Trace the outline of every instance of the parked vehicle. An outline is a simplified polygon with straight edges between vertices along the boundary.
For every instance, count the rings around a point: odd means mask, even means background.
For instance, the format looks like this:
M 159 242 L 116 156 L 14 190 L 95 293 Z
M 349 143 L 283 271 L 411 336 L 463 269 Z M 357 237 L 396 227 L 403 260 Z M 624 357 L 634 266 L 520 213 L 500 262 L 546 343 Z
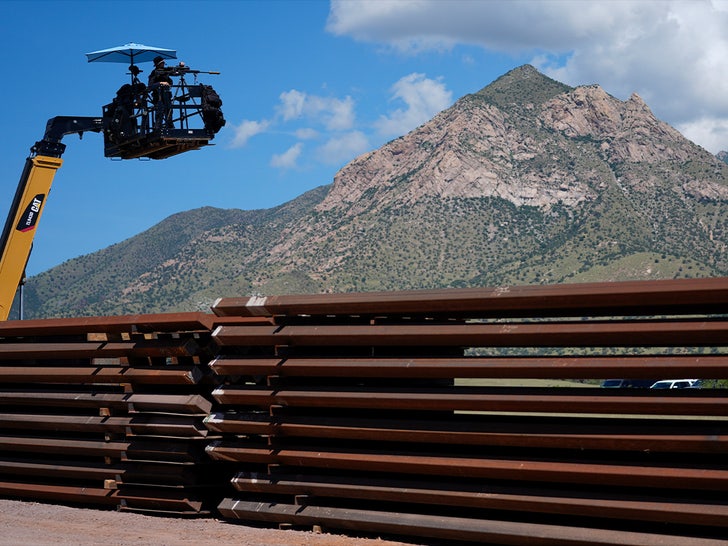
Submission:
M 661 380 L 654 383 L 650 388 L 653 389 L 670 389 L 689 388 L 693 388 L 694 385 L 699 384 L 699 380 L 695 379 L 682 379 L 678 380 Z
M 655 383 L 655 379 L 609 379 L 602 381 L 601 386 L 603 388 L 650 388 Z

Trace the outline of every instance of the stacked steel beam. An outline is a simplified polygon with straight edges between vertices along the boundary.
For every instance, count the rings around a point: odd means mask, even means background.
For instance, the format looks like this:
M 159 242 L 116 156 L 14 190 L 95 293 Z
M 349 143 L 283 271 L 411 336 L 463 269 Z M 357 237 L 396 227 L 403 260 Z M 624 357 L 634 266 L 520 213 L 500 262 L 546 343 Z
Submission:
M 210 366 L 222 383 L 212 393 L 217 405 L 205 424 L 222 438 L 209 443 L 210 458 L 238 466 L 232 482 L 238 492 L 220 502 L 222 515 L 246 521 L 326 526 L 339 529 L 498 544 L 719 544 L 728 534 L 728 397 L 723 389 L 601 389 L 597 380 L 618 377 L 636 379 L 700 378 L 714 380 L 728 379 L 728 279 L 694 280 L 352 294 L 286 296 L 220 299 L 212 309 L 219 317 L 269 317 L 275 324 L 221 324 L 212 335 L 221 350 Z M 534 386 L 533 380 L 569 381 L 572 386 Z
M 692 378 L 728 380 L 728 279 L 697 280 L 220 299 L 214 307 L 215 316 L 195 313 L 6 322 L 0 325 L 0 496 L 144 511 L 221 515 L 232 520 L 327 527 L 339 530 L 497 544 L 723 544 L 728 532 L 728 433 L 728 397 L 726 389 L 600 389 L 597 380 L 620 377 L 634 380 Z
M 216 491 L 222 479 L 203 452 L 210 433 L 202 421 L 211 409 L 209 360 L 210 356 L 210 314 L 169 314 L 5 322 L 0 327 L 0 494 L 8 497 L 113 507 L 130 510 L 198 514 L 208 513 L 220 496 Z

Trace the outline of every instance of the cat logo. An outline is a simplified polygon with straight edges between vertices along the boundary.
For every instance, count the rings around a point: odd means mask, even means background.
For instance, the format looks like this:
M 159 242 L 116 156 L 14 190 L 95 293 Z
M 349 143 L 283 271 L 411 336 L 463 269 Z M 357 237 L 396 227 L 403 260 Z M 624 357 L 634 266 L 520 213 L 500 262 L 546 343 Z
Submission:
M 45 195 L 43 194 L 37 194 L 28 205 L 21 216 L 16 228 L 16 230 L 23 232 L 28 232 L 34 228 L 40 215 L 41 209 Z

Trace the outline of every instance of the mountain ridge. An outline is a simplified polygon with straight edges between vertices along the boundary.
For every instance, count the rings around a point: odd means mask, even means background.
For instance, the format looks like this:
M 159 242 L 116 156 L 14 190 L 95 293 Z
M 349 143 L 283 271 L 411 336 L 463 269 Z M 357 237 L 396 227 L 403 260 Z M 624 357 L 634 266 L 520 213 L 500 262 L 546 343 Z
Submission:
M 171 217 L 145 233 L 96 253 L 73 260 L 27 281 L 28 301 L 32 316 L 58 316 L 207 309 L 217 297 L 275 293 L 405 289 L 462 286 L 726 275 L 727 219 L 723 204 L 728 200 L 728 165 L 656 118 L 647 105 L 637 94 L 622 102 L 594 84 L 574 88 L 548 78 L 528 64 L 508 72 L 477 92 L 466 96 L 413 131 L 351 161 L 336 174 L 333 181 L 278 207 L 257 211 L 223 211 L 199 209 Z M 122 267 L 134 247 L 144 255 L 133 269 Z

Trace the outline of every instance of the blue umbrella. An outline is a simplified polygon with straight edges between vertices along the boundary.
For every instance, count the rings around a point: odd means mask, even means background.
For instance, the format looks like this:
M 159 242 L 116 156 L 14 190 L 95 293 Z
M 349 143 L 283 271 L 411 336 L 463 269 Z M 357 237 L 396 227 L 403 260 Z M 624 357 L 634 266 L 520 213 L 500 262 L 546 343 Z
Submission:
M 138 63 L 152 61 L 155 57 L 160 56 L 166 59 L 177 59 L 176 50 L 143 45 L 143 44 L 129 43 L 122 46 L 115 47 L 85 54 L 89 62 L 106 62 L 127 63 L 131 65 Z

